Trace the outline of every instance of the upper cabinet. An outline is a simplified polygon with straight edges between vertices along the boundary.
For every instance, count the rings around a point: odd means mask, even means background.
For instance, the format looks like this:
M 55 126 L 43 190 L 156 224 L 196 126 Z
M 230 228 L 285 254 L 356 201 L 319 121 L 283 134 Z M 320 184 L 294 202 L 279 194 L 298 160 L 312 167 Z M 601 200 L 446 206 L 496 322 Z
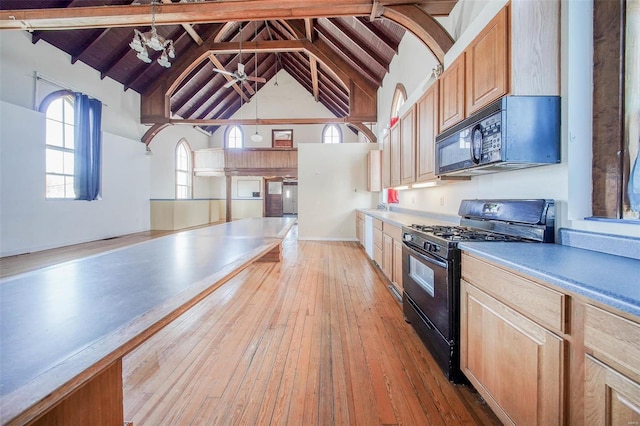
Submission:
M 489 103 L 508 93 L 508 19 L 507 8 L 503 8 L 465 50 L 465 71 L 466 91 L 465 95 L 466 114 L 470 115 Z
M 559 95 L 560 2 L 556 0 L 541 1 L 513 0 L 499 11 L 464 50 L 445 70 L 440 78 L 440 131 L 450 127 L 497 99 L 505 95 Z
M 439 78 L 440 90 L 439 110 L 440 114 L 440 118 L 439 122 L 441 131 L 448 128 L 465 118 L 464 88 L 465 84 L 465 67 L 464 54 L 462 54 L 447 68 Z
M 417 118 L 416 123 L 417 127 L 416 178 L 416 182 L 423 182 L 431 180 L 435 178 L 434 168 L 435 138 L 439 131 L 438 95 L 439 91 L 439 84 L 433 84 L 420 99 L 417 103 L 416 110 Z
M 401 145 L 401 165 L 400 169 L 401 175 L 401 184 L 403 185 L 410 184 L 415 182 L 415 174 L 416 163 L 415 159 L 416 143 L 415 109 L 413 105 L 400 119 L 401 135 L 400 139 Z
M 401 183 L 401 174 L 400 170 L 401 162 L 401 157 L 400 136 L 401 138 L 400 127 L 401 129 L 400 123 L 396 123 L 390 130 L 390 187 L 399 186 Z

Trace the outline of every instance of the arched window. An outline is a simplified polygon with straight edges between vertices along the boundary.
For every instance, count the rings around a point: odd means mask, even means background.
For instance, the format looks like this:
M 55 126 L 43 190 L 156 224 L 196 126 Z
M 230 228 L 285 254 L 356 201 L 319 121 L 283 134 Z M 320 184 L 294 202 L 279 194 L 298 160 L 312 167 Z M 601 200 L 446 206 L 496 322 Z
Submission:
M 188 144 L 184 139 L 178 143 L 176 150 L 176 199 L 187 199 L 192 198 L 192 161 L 191 150 Z
M 342 133 L 338 125 L 332 124 L 324 126 L 322 139 L 323 143 L 342 143 Z
M 243 148 L 243 134 L 242 129 L 238 126 L 232 126 L 227 129 L 226 144 L 226 148 Z
M 392 126 L 399 116 L 399 111 L 402 106 L 405 102 L 407 98 L 406 90 L 402 84 L 398 83 L 395 90 L 391 107 L 391 113 L 390 122 Z
M 75 199 L 74 180 L 74 98 L 71 92 L 63 90 L 51 94 L 43 100 L 40 110 L 46 114 L 46 133 L 45 137 L 46 151 L 45 171 L 46 179 L 46 198 Z

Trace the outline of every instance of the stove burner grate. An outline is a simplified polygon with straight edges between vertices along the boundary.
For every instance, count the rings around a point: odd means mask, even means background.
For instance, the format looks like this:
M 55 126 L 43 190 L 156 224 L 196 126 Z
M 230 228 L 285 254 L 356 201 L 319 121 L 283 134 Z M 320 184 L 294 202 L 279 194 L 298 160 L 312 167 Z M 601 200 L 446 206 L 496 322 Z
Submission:
M 524 241 L 524 238 L 509 235 L 501 234 L 476 228 L 457 226 L 450 226 L 432 225 L 428 226 L 416 224 L 412 224 L 411 228 L 421 232 L 429 234 L 446 240 L 455 241 L 500 241 L 509 242 Z

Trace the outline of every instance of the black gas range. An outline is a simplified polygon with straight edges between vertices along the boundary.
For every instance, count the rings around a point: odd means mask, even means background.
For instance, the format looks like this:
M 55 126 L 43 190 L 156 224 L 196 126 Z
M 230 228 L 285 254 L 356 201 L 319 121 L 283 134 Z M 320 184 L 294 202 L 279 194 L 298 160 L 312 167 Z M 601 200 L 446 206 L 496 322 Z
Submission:
M 438 222 L 415 224 L 403 228 L 403 309 L 406 320 L 410 322 L 445 373 L 449 380 L 458 383 L 466 382 L 459 368 L 459 317 L 460 257 L 459 242 L 477 241 L 547 243 L 554 242 L 555 212 L 554 200 L 541 199 L 519 200 L 493 200 L 463 200 L 459 208 L 460 225 L 450 225 Z

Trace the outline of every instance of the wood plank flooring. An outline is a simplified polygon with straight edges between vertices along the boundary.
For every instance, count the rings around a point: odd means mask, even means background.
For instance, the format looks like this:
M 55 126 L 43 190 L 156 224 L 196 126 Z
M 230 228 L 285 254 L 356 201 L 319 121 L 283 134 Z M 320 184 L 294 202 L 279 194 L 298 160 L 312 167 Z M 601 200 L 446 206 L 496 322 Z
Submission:
M 123 367 L 125 419 L 137 425 L 316 425 L 450 425 L 501 424 L 480 398 L 467 387 L 450 385 L 411 327 L 404 322 L 400 306 L 386 287 L 386 283 L 356 243 L 298 241 L 294 228 L 283 244 L 284 256 L 282 263 L 255 263 L 125 357 Z

